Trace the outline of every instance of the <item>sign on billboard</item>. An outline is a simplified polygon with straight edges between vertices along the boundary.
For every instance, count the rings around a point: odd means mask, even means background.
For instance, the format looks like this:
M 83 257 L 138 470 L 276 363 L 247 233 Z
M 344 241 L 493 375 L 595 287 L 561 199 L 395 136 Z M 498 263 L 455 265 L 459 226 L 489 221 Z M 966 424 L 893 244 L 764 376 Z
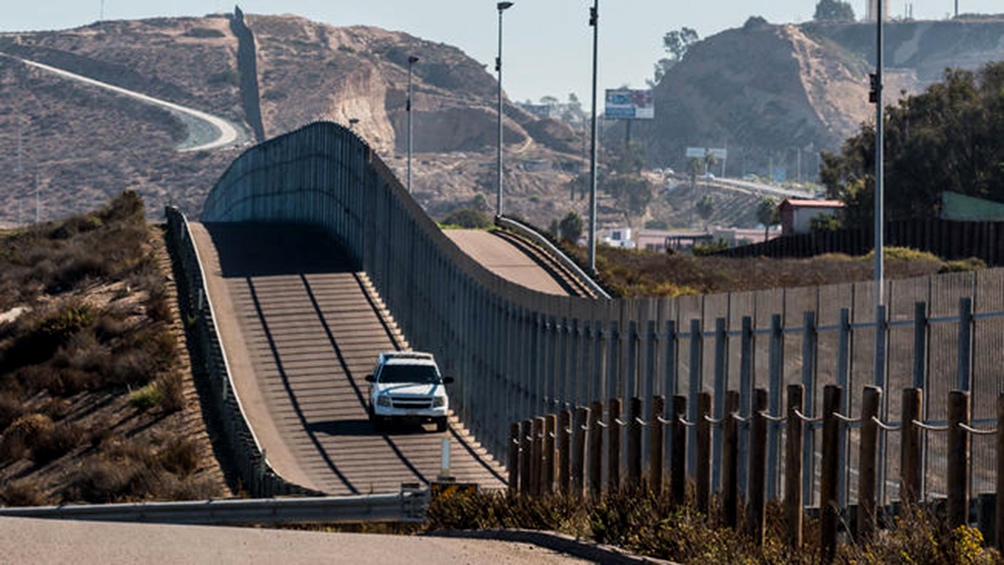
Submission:
M 609 89 L 605 92 L 605 119 L 654 119 L 654 98 L 651 90 Z
M 685 156 L 688 158 L 697 158 L 704 159 L 709 153 L 715 157 L 720 162 L 724 161 L 727 157 L 727 150 L 722 148 L 689 147 L 687 147 Z

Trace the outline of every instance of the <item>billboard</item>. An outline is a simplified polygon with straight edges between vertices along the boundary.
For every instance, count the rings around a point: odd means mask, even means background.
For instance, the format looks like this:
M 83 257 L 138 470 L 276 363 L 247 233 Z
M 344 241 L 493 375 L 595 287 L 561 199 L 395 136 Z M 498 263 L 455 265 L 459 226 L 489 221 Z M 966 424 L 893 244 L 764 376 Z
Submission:
M 605 110 L 604 117 L 608 119 L 654 119 L 654 98 L 651 90 L 608 89 L 605 92 Z
M 720 148 L 690 147 L 686 147 L 685 154 L 686 158 L 697 158 L 704 159 L 709 153 L 715 157 L 720 162 L 721 162 L 727 159 L 728 149 Z

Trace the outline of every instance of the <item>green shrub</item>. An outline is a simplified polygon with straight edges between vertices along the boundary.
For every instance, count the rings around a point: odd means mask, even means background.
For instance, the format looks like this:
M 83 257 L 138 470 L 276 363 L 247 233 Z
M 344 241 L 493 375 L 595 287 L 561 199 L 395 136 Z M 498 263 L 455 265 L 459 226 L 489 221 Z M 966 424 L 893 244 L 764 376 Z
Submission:
M 981 270 L 987 268 L 986 262 L 978 258 L 967 258 L 967 259 L 948 261 L 938 270 L 939 274 L 962 272 L 968 272 Z
M 156 381 L 147 384 L 142 388 L 133 392 L 129 396 L 129 401 L 132 406 L 138 410 L 143 411 L 147 411 L 159 405 L 162 401 L 162 392 Z

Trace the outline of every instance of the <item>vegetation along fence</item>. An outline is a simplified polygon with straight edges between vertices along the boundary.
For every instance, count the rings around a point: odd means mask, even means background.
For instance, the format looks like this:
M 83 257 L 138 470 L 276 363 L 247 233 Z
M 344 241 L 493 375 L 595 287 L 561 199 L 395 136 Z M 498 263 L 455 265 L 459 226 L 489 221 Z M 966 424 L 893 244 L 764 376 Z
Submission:
M 935 218 L 888 221 L 885 225 L 884 241 L 887 246 L 907 247 L 932 253 L 946 260 L 957 260 L 975 257 L 992 266 L 1004 266 L 1004 222 L 979 221 L 975 222 L 943 220 Z M 805 258 L 825 253 L 844 253 L 850 255 L 862 255 L 874 249 L 874 229 L 869 227 L 860 229 L 845 229 L 829 231 L 817 231 L 780 237 L 765 242 L 738 247 L 717 253 L 724 256 L 739 257 Z
M 841 414 L 860 413 L 864 384 L 892 392 L 915 386 L 926 396 L 921 422 L 948 422 L 947 401 L 951 389 L 971 392 L 973 425 L 992 427 L 996 419 L 994 400 L 1004 387 L 1004 270 L 997 269 L 885 282 L 886 305 L 875 308 L 873 283 L 670 298 L 596 300 L 540 294 L 509 282 L 484 269 L 453 244 L 427 216 L 376 155 L 350 129 L 319 122 L 250 149 L 234 162 L 208 196 L 201 219 L 205 222 L 238 221 L 300 222 L 325 228 L 368 275 L 412 345 L 435 354 L 446 373 L 458 378 L 450 390 L 452 407 L 488 450 L 511 467 L 507 424 L 558 410 L 575 410 L 609 398 L 642 398 L 642 413 L 650 413 L 653 396 L 686 396 L 689 421 L 696 421 L 700 392 L 712 392 L 711 418 L 723 419 L 727 390 L 737 390 L 739 417 L 751 417 L 757 387 L 768 390 L 767 414 L 779 415 L 786 385 L 803 384 L 806 417 L 821 415 L 824 385 L 842 386 Z M 942 496 L 946 491 L 947 441 L 943 434 L 925 433 L 922 454 L 924 496 Z M 897 435 L 883 433 L 879 446 L 877 473 L 880 505 L 898 497 L 898 483 L 887 479 L 898 476 Z M 816 505 L 820 480 L 821 424 L 806 425 L 803 494 L 807 506 Z M 991 440 L 973 437 L 970 490 L 992 490 L 996 476 Z M 766 424 L 766 497 L 777 498 L 783 475 L 781 460 L 782 425 Z M 724 430 L 714 428 L 712 434 L 711 485 L 722 485 Z M 895 394 L 884 396 L 878 416 L 885 422 L 901 421 L 902 400 Z M 858 474 L 847 471 L 839 474 L 841 503 L 857 502 Z M 688 472 L 697 470 L 696 428 L 688 430 Z M 839 449 L 848 470 L 856 468 L 858 455 L 845 438 Z M 737 481 L 743 495 L 749 497 L 749 473 L 740 466 Z M 743 429 L 739 443 L 742 461 L 749 457 L 749 430 Z
M 805 388 L 800 384 L 788 384 L 785 412 L 771 415 L 769 391 L 756 388 L 752 414 L 740 416 L 740 391 L 726 391 L 724 417 L 712 418 L 713 396 L 707 392 L 698 393 L 696 418 L 688 421 L 688 397 L 674 395 L 667 419 L 664 396 L 652 396 L 647 414 L 639 397 L 630 398 L 625 411 L 620 398 L 513 423 L 509 427 L 509 490 L 522 495 L 539 496 L 558 492 L 565 495 L 600 497 L 604 492 L 644 489 L 660 493 L 667 489 L 675 505 L 686 503 L 688 447 L 696 452 L 695 472 L 688 474 L 694 485 L 694 500 L 698 511 L 709 513 L 712 492 L 718 492 L 723 523 L 737 527 L 742 496 L 739 480 L 741 469 L 749 472 L 746 524 L 758 544 L 764 537 L 768 476 L 783 476 L 785 518 L 788 542 L 794 547 L 802 545 L 805 465 L 815 454 L 806 450 L 805 436 L 813 425 L 822 428 L 821 471 L 818 508 L 820 519 L 820 548 L 831 558 L 835 553 L 839 523 L 849 524 L 859 541 L 869 539 L 877 529 L 882 511 L 877 495 L 881 445 L 890 433 L 899 435 L 899 492 L 901 505 L 913 506 L 925 501 L 923 434 L 943 434 L 947 447 L 944 481 L 947 486 L 945 516 L 951 528 L 972 523 L 969 486 L 974 469 L 969 454 L 975 438 L 988 437 L 996 443 L 996 484 L 992 492 L 977 498 L 976 521 L 988 541 L 1004 549 L 1004 497 L 995 495 L 1004 491 L 1004 427 L 978 428 L 971 425 L 971 393 L 953 389 L 946 404 L 948 423 L 922 422 L 923 390 L 916 388 L 903 388 L 901 402 L 903 418 L 897 424 L 881 420 L 882 388 L 865 386 L 857 418 L 842 411 L 844 389 L 836 384 L 824 387 L 822 415 L 814 418 L 806 415 Z M 773 425 L 784 432 L 784 458 L 768 468 L 769 430 Z M 856 474 L 858 491 L 856 510 L 851 513 L 842 492 L 841 473 L 845 469 Z M 712 454 L 721 456 L 721 483 L 713 483 Z M 846 446 L 853 435 L 857 464 L 848 468 Z M 996 401 L 997 420 L 1004 418 L 1004 393 Z M 712 441 L 713 429 L 721 432 L 722 440 L 716 451 Z M 745 431 L 749 450 L 744 454 L 741 445 Z

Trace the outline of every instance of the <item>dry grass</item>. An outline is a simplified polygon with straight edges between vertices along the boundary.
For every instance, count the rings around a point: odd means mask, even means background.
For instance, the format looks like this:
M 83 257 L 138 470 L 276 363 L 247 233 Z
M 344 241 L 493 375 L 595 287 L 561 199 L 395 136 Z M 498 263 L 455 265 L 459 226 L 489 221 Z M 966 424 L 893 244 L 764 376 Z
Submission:
M 142 203 L 134 193 L 125 193 L 99 211 L 0 237 L 0 311 L 13 306 L 27 307 L 27 312 L 11 322 L 0 324 L 0 498 L 6 504 L 94 502 L 216 497 L 226 492 L 195 406 L 187 400 L 193 386 L 184 377 L 171 294 L 165 283 L 163 244 L 145 222 Z
M 600 246 L 597 251 L 597 267 L 603 285 L 624 297 L 706 294 L 835 284 L 872 280 L 875 262 L 872 256 L 852 257 L 841 254 L 827 254 L 808 259 L 735 258 L 710 256 L 700 257 L 684 254 L 667 254 L 636 250 L 625 250 Z M 893 279 L 914 277 L 950 271 L 979 269 L 985 266 L 976 261 L 945 262 L 931 254 L 898 248 L 887 248 L 884 268 L 886 278 Z M 566 247 L 566 251 L 585 262 L 585 249 Z

